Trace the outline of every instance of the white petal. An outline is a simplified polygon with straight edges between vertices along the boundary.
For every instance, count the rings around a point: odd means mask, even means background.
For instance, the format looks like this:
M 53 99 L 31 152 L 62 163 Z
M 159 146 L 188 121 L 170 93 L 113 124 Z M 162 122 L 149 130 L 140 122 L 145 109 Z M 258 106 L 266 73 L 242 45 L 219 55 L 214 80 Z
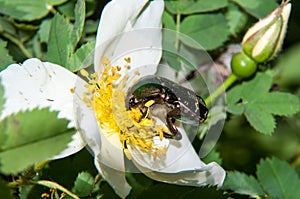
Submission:
M 131 189 L 130 185 L 126 182 L 125 175 L 125 170 L 123 150 L 117 133 L 113 134 L 108 134 L 100 131 L 94 112 L 91 108 L 87 107 L 85 103 L 80 98 L 86 89 L 82 84 L 79 80 L 76 84 L 76 89 L 75 108 L 77 127 L 87 144 L 88 148 L 95 157 L 94 161 L 97 169 L 102 176 L 113 188 L 119 196 L 124 197 L 129 193 Z
M 48 107 L 54 111 L 59 111 L 58 118 L 64 118 L 70 121 L 67 127 L 75 127 L 73 108 L 73 95 L 70 90 L 70 89 L 74 87 L 77 76 L 66 69 L 58 65 L 46 62 L 41 62 L 40 60 L 32 58 L 25 61 L 23 65 L 15 64 L 9 66 L 0 73 L 1 81 L 4 88 L 4 96 L 6 100 L 4 105 L 4 109 L 1 115 L 0 120 L 14 113 L 25 110 L 30 110 L 36 108 L 43 108 Z M 58 155 L 57 157 L 64 157 L 72 154 L 78 151 L 84 147 L 84 144 L 78 135 L 74 135 L 73 140 L 65 151 Z
M 122 147 L 119 137 L 117 133 L 114 133 L 110 135 L 104 134 L 106 133 L 101 133 L 101 148 L 98 157 L 101 161 L 103 164 L 116 170 L 125 171 L 124 160 L 123 150 Z
M 76 120 L 78 128 L 91 151 L 94 156 L 99 158 L 102 162 L 104 164 L 107 166 L 117 170 L 125 171 L 124 166 L 124 162 L 122 146 L 119 138 L 118 133 L 110 133 L 102 132 L 98 125 L 94 112 L 91 108 L 86 106 L 82 99 L 77 97 L 74 98 L 75 102 L 75 106 Z M 81 97 L 86 90 L 86 88 L 80 83 L 76 83 L 76 87 L 75 91 L 77 96 Z
M 118 134 L 116 133 L 109 135 L 104 133 L 100 133 L 101 140 L 101 144 L 99 153 L 95 157 L 95 164 L 99 172 L 103 177 L 109 183 L 119 196 L 123 197 L 127 196 L 131 189 L 130 185 L 127 182 L 125 178 L 125 169 L 124 156 L 122 146 L 120 142 Z
M 159 158 L 153 159 L 146 153 L 139 150 L 134 150 L 130 147 L 132 157 L 135 164 L 140 170 L 153 179 L 165 182 L 190 185 L 195 186 L 202 186 L 207 184 L 218 185 L 220 186 L 223 182 L 225 177 L 225 172 L 219 165 L 215 163 L 211 163 L 207 165 L 201 161 L 190 142 L 183 129 L 179 128 L 179 131 L 182 132 L 182 139 L 179 141 L 174 140 L 170 140 L 170 143 L 167 149 L 167 155 L 163 158 Z
M 185 133 L 182 133 L 182 139 L 178 141 L 176 140 L 170 140 L 170 143 L 167 149 L 167 153 L 164 158 L 154 159 L 149 157 L 147 153 L 139 150 L 134 150 L 134 148 L 129 148 L 132 155 L 134 161 L 143 167 L 155 171 L 169 173 L 175 173 L 187 170 L 196 170 L 202 168 L 205 164 L 201 161 L 199 157 L 196 153 L 188 138 Z M 181 132 L 184 132 L 183 128 L 178 130 Z
M 161 27 L 161 19 L 162 13 L 164 9 L 164 1 L 162 0 L 153 0 L 155 1 L 151 1 L 148 6 L 143 12 L 137 19 L 134 25 L 134 29 L 146 28 Z
M 96 41 L 95 58 L 94 63 L 96 70 L 100 65 L 103 54 L 109 47 L 109 45 L 112 50 L 115 47 L 117 42 L 109 41 L 114 37 L 127 30 L 127 31 L 131 29 L 136 18 L 144 6 L 149 0 L 141 0 L 137 1 L 133 0 L 113 0 L 106 5 L 102 12 L 97 32 Z
M 96 157 L 95 160 L 95 164 L 99 172 L 106 181 L 111 185 L 114 190 L 121 198 L 125 198 L 129 193 L 131 189 L 131 187 L 127 182 L 125 176 L 125 172 L 123 171 L 113 169 L 115 168 L 110 167 L 103 163 L 99 157 Z
M 96 167 L 98 171 L 107 182 L 111 185 L 118 195 L 123 198 L 128 195 L 131 189 L 125 178 L 125 169 L 123 153 L 122 147 L 117 133 L 107 136 L 103 133 L 99 133 L 99 128 L 96 120 L 94 116 L 94 112 L 86 106 L 81 106 L 80 111 L 78 109 L 78 122 L 80 131 L 84 139 L 87 143 L 87 145 L 90 150 L 95 157 L 94 161 Z
M 143 11 L 143 7 L 146 2 L 145 0 L 142 5 L 140 1 L 128 1 L 127 6 L 122 7 L 122 12 L 119 12 L 118 22 L 115 23 L 117 31 L 113 32 L 108 35 L 103 33 L 101 27 L 106 19 L 112 12 L 115 13 L 114 9 L 121 9 L 117 6 L 111 6 L 103 12 L 100 24 L 98 31 L 95 55 L 95 70 L 99 72 L 102 70 L 100 64 L 100 59 L 104 56 L 108 58 L 112 61 L 112 65 L 118 65 L 122 66 L 125 64 L 124 57 L 131 57 L 131 68 L 145 67 L 148 69 L 139 72 L 147 71 L 145 75 L 155 73 L 157 65 L 161 57 L 161 36 L 161 18 L 164 6 L 164 2 L 160 0 L 158 1 L 153 1 L 147 5 L 147 6 Z M 135 9 L 129 9 L 129 4 L 133 4 Z M 123 18 L 120 21 L 119 18 Z M 114 29 L 112 28 L 108 26 L 108 28 Z
M 198 170 L 192 171 L 183 171 L 176 173 L 164 173 L 152 171 L 143 167 L 139 166 L 141 165 L 136 165 L 138 169 L 140 169 L 144 174 L 153 179 L 158 181 L 175 184 L 181 185 L 192 186 L 197 186 L 216 185 L 220 187 L 223 184 L 226 174 L 223 168 L 218 165 L 217 163 L 213 162 L 210 163 L 202 167 Z
M 86 83 L 82 83 L 82 79 L 78 77 L 75 86 L 75 94 L 73 99 L 74 101 L 74 112 L 75 116 L 76 126 L 82 137 L 85 141 L 90 151 L 94 156 L 98 154 L 100 152 L 101 140 L 98 126 L 94 111 L 86 105 L 82 98 L 84 93 L 86 92 L 85 84 L 88 84 Z

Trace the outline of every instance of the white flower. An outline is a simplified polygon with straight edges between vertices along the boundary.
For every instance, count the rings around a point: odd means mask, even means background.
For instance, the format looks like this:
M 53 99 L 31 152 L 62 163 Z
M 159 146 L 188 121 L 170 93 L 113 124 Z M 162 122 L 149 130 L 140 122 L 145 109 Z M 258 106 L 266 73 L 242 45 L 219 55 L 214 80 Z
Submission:
M 95 74 L 90 75 L 82 71 L 83 76 L 89 79 L 86 83 L 81 78 L 60 66 L 47 62 L 42 62 L 37 59 L 29 59 L 21 65 L 15 64 L 11 65 L 0 74 L 5 93 L 6 102 L 0 119 L 18 111 L 38 107 L 49 107 L 53 110 L 59 110 L 59 117 L 70 120 L 69 127 L 76 126 L 81 135 L 95 157 L 95 164 L 100 174 L 113 188 L 119 196 L 126 197 L 129 193 L 131 188 L 125 178 L 125 164 L 124 152 L 140 171 L 151 178 L 163 182 L 194 186 L 215 185 L 221 186 L 225 177 L 225 171 L 217 164 L 213 162 L 207 165 L 201 161 L 191 144 L 183 128 L 178 128 L 182 135 L 182 140 L 167 139 L 163 137 L 164 125 L 157 120 L 154 125 L 152 119 L 140 117 L 137 110 L 127 111 L 125 105 L 125 99 L 127 88 L 138 78 L 155 73 L 162 54 L 161 16 L 164 8 L 164 2 L 160 0 L 149 1 L 145 0 L 112 0 L 103 11 L 98 29 L 94 63 Z M 56 157 L 64 157 L 76 152 L 85 145 L 77 133 L 67 149 Z M 144 134 L 152 138 L 147 140 L 143 135 L 133 136 L 136 131 L 140 133 L 145 129 L 149 130 Z M 132 117 L 139 117 L 138 121 L 133 122 Z M 75 94 L 69 91 L 75 87 Z M 133 131 L 128 124 L 134 124 Z M 19 79 L 17 85 L 15 79 Z M 128 78 L 133 81 L 126 80 Z

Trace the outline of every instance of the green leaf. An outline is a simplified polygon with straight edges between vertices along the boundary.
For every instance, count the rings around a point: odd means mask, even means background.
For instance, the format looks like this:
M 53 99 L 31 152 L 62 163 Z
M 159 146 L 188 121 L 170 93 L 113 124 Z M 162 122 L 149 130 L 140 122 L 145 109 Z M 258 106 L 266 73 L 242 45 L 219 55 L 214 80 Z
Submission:
M 270 88 L 272 84 L 272 77 L 268 71 L 264 73 L 261 72 L 256 74 L 255 78 L 247 82 L 245 82 L 240 85 L 235 87 L 228 92 L 226 97 L 227 107 L 229 112 L 238 115 L 244 113 L 247 119 L 251 125 L 258 131 L 265 134 L 270 134 L 274 131 L 275 127 L 275 120 L 273 115 L 285 116 L 290 115 L 297 113 L 300 109 L 300 103 L 299 98 L 291 94 L 280 92 L 269 92 Z
M 6 174 L 15 174 L 24 170 L 33 164 L 50 158 L 62 151 L 71 140 L 75 130 L 67 128 L 69 121 L 64 119 L 58 119 L 57 116 L 58 112 L 51 112 L 46 108 L 42 109 L 35 109 L 31 111 L 20 112 L 7 118 L 6 120 L 1 121 L 1 125 L 5 125 L 4 131 L 2 131 L 7 137 L 0 151 L 0 170 Z M 2 123 L 5 121 L 5 124 Z
M 236 86 L 230 90 L 228 92 L 226 95 L 227 111 L 233 114 L 238 115 L 242 114 L 244 112 L 244 108 L 243 104 L 239 103 L 237 103 L 241 100 L 241 96 L 242 86 L 238 85 Z
M 46 0 L 47 3 L 51 5 L 59 5 L 64 3 L 68 1 L 69 0 Z
M 2 81 L 0 77 L 0 115 L 1 115 L 3 108 L 3 107 L 5 103 L 4 90 L 3 86 L 1 82 Z
M 7 135 L 4 133 L 3 132 L 5 131 L 7 123 L 6 119 L 2 119 L 4 120 L 0 120 L 0 152 L 7 138 Z M 4 90 L 3 86 L 1 82 L 1 77 L 0 79 L 0 115 L 2 114 L 3 108 L 6 100 L 4 96 Z
M 99 22 L 99 20 L 93 21 L 95 20 L 86 20 L 84 26 L 84 32 L 87 34 L 97 33 L 96 32 L 98 28 Z
M 15 27 L 18 29 L 19 29 L 19 31 L 21 30 L 30 32 L 31 31 L 36 31 L 38 28 L 39 27 L 33 24 L 23 23 L 22 22 L 18 23 L 14 22 Z M 27 34 L 26 32 L 25 34 Z
M 241 87 L 241 85 L 238 85 L 228 91 L 226 95 L 226 100 L 227 104 L 234 104 L 238 102 L 241 98 L 242 85 Z
M 223 187 L 225 189 L 230 189 L 234 191 L 236 193 L 246 195 L 250 195 L 252 199 L 253 198 L 260 198 L 257 196 L 265 195 L 264 191 L 263 191 L 261 186 L 258 182 L 253 176 L 249 176 L 243 173 L 237 172 L 227 172 L 227 174 Z
M 63 15 L 67 17 L 68 19 L 73 20 L 75 19 L 75 6 L 77 1 L 75 0 L 69 0 L 69 1 L 57 7 L 58 11 Z
M 90 173 L 86 172 L 83 172 L 79 173 L 74 184 L 72 191 L 80 197 L 85 197 L 89 195 L 96 188 L 94 182 L 95 184 L 95 180 L 94 178 Z
M 236 104 L 231 104 L 227 105 L 227 110 L 228 112 L 233 114 L 236 115 L 240 115 L 244 113 L 244 106 L 242 104 L 238 103 Z
M 51 26 L 51 20 L 47 19 L 45 20 L 43 20 L 38 31 L 38 35 L 39 37 L 41 42 L 47 43 L 49 39 L 49 35 Z
M 70 0 L 65 3 L 57 7 L 58 11 L 68 18 L 72 20 L 75 20 L 75 16 L 76 12 L 79 12 L 75 9 L 76 3 L 79 0 Z M 101 8 L 102 4 L 106 4 L 108 2 L 102 1 L 102 2 L 91 0 L 86 0 L 85 3 L 86 10 L 85 12 L 85 16 L 86 20 L 96 21 L 99 20 L 94 18 L 92 19 L 86 19 L 90 16 L 94 14 L 95 14 L 95 10 L 97 10 L 97 12 L 102 9 Z
M 73 48 L 73 44 L 71 43 L 70 36 L 72 30 L 72 26 L 68 21 L 67 19 L 62 16 L 58 14 L 56 14 L 52 20 L 51 25 L 49 39 L 48 44 L 48 48 L 47 57 L 50 62 L 58 64 L 62 66 L 66 66 L 68 58 L 69 58 Z
M 37 34 L 32 38 L 32 50 L 35 56 L 42 60 L 44 60 L 45 55 L 46 57 L 46 52 L 43 50 L 46 50 L 42 47 L 44 47 L 39 38 Z
M 67 65 L 67 68 L 70 70 L 75 72 L 83 68 L 85 68 L 93 64 L 94 49 L 95 45 L 95 41 L 91 42 L 89 42 L 81 46 L 71 57 Z
M 251 81 L 245 82 L 243 83 L 242 87 L 241 95 L 244 100 L 249 101 L 255 100 L 258 96 L 262 95 L 268 92 L 271 87 L 272 83 L 272 77 L 271 75 L 267 73 L 260 72 L 256 74 L 256 76 Z
M 273 198 L 282 198 L 295 199 L 299 198 L 300 194 L 300 181 L 299 177 L 294 169 L 286 162 L 280 160 L 276 158 L 268 159 L 261 161 L 257 168 L 257 175 L 260 182 L 266 192 Z
M 207 163 L 207 164 L 211 162 L 215 162 L 219 164 L 220 165 L 222 165 L 222 159 L 219 152 L 218 152 L 214 150 L 213 150 L 209 152 L 207 156 L 206 155 L 203 159 L 202 158 L 203 162 Z
M 7 119 L 4 119 L 0 121 L 0 151 L 1 151 L 7 139 L 8 135 L 7 136 L 4 132 L 7 127 Z
M 87 17 L 91 16 L 96 13 L 100 6 L 101 8 L 103 7 L 108 3 L 104 1 L 102 1 L 99 5 L 99 2 L 98 1 L 90 0 L 86 0 L 86 15 Z
M 71 38 L 73 46 L 75 47 L 79 41 L 81 37 L 83 31 L 85 18 L 85 1 L 83 0 L 78 0 L 75 6 L 74 12 L 75 14 L 75 21 L 71 35 Z
M 6 199 L 14 199 L 14 197 L 13 197 L 11 192 L 8 187 L 3 181 L 0 177 L 0 188 L 1 198 Z
M 10 64 L 14 63 L 13 59 L 9 54 L 8 50 L 6 49 L 7 43 L 7 42 L 0 39 L 0 56 L 1 54 L 0 59 L 0 71 Z
M 67 0 L 49 0 L 45 1 L 37 0 L 28 0 L 24 1 L 16 0 L 0 0 L 0 13 L 7 15 L 15 19 L 23 21 L 29 21 L 36 20 L 42 18 L 48 14 L 52 8 L 52 6 L 65 2 Z
M 16 32 L 16 28 L 15 28 L 11 19 L 8 19 L 5 17 L 0 16 L 0 32 L 6 32 L 12 35 L 18 34 Z
M 208 0 L 204 0 L 194 1 L 187 0 L 183 1 L 166 1 L 165 4 L 167 10 L 173 14 L 183 14 L 187 15 L 197 13 L 208 12 L 217 10 L 223 8 L 227 6 L 227 0 L 213 0 L 215 1 Z
M 246 104 L 245 113 L 244 113 L 248 121 L 254 129 L 262 133 L 267 134 L 269 135 L 273 133 L 274 130 L 276 125 L 274 117 L 269 113 L 264 111 L 261 107 L 257 106 L 257 104 L 253 103 L 248 103 L 250 104 Z
M 165 28 L 173 30 L 176 30 L 176 25 L 173 17 L 171 16 L 173 15 L 171 15 L 165 11 L 164 10 L 162 18 L 162 22 Z
M 264 1 L 258 0 L 253 0 L 249 1 L 241 0 L 231 0 L 236 3 L 248 12 L 248 13 L 257 18 L 262 18 L 264 17 L 274 10 L 278 5 L 276 2 L 276 0 L 262 0 Z
M 236 193 L 249 195 L 253 198 L 278 198 L 297 199 L 300 194 L 300 180 L 298 175 L 294 169 L 286 162 L 280 160 L 276 158 L 261 160 L 257 167 L 257 171 L 258 181 L 253 177 L 242 173 L 236 172 L 227 172 L 227 176 L 224 183 L 223 188 L 232 190 Z
M 162 57 L 167 61 L 171 68 L 172 68 L 176 71 L 179 71 L 181 69 L 181 65 L 180 58 L 179 56 L 171 52 L 165 51 L 163 51 Z
M 212 50 L 217 48 L 221 46 L 227 39 L 230 33 L 228 28 L 226 19 L 224 15 L 220 13 L 214 14 L 204 14 L 192 15 L 184 18 L 180 27 L 180 31 L 193 39 L 201 45 L 204 49 L 208 50 Z M 186 45 L 190 44 L 181 38 Z
M 195 70 L 200 66 L 200 67 L 210 62 L 211 62 L 211 58 L 208 55 L 206 51 L 204 52 L 203 48 L 198 43 L 191 39 L 190 40 L 186 38 L 187 37 L 182 34 L 180 34 L 181 39 L 184 39 L 185 43 L 185 44 L 181 43 L 182 42 L 179 42 L 179 46 L 178 48 L 179 50 L 177 54 L 181 57 L 179 57 L 182 63 L 182 66 L 186 69 L 190 71 L 194 71 Z M 196 85 L 197 88 L 200 85 Z M 185 45 L 187 44 L 188 42 L 188 45 Z
M 263 95 L 257 97 L 255 104 L 265 110 L 263 111 L 266 112 L 271 113 L 273 114 L 283 116 L 291 115 L 297 113 L 300 109 L 300 103 L 298 97 L 294 95 L 288 93 L 278 92 L 273 92 Z
M 229 3 L 228 10 L 226 14 L 225 15 L 228 22 L 229 30 L 232 35 L 236 35 L 243 29 L 246 24 L 248 19 L 247 15 L 238 8 L 239 7 L 232 3 Z
M 7 15 L 11 17 L 19 20 L 30 21 L 37 19 L 39 19 L 47 15 L 49 11 L 47 8 L 47 6 L 46 2 L 42 1 L 32 0 L 25 1 L 11 0 L 0 0 L 0 13 Z
M 65 18 L 57 14 L 53 19 L 51 24 L 49 41 L 48 44 L 48 53 L 47 53 L 49 61 L 65 66 L 70 63 L 73 64 L 79 60 L 77 59 L 82 59 L 83 51 L 79 51 L 79 55 L 73 55 L 75 49 L 81 37 L 83 31 L 85 18 L 85 0 L 78 0 L 75 6 L 74 10 L 75 16 L 75 21 L 74 26 Z M 69 59 L 73 59 L 70 61 L 69 63 Z
M 36 187 L 33 185 L 27 185 L 25 186 L 19 186 L 18 189 L 18 196 L 19 198 L 17 199 L 27 199 L 31 197 L 29 196 L 35 194 L 37 197 L 37 195 L 41 195 L 41 193 L 37 192 L 34 188 Z

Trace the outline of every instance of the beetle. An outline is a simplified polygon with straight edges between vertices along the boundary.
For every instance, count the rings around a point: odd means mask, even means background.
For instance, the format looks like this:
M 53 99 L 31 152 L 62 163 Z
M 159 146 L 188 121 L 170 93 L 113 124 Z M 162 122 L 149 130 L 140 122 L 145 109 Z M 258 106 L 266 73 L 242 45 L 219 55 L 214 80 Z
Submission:
M 208 109 L 203 99 L 191 90 L 180 85 L 168 79 L 158 76 L 153 75 L 149 75 L 142 78 L 135 83 L 132 87 L 128 89 L 126 100 L 127 111 L 133 108 L 139 108 L 145 117 L 148 109 L 146 103 L 153 99 L 153 104 L 149 107 L 151 116 L 156 117 L 166 124 L 171 133 L 164 133 L 165 137 L 174 139 L 179 140 L 183 137 L 175 125 L 175 120 L 180 120 L 184 123 L 188 123 L 196 120 L 198 125 L 204 122 L 207 117 L 208 113 Z M 184 118 L 188 119 L 185 121 L 181 120 Z

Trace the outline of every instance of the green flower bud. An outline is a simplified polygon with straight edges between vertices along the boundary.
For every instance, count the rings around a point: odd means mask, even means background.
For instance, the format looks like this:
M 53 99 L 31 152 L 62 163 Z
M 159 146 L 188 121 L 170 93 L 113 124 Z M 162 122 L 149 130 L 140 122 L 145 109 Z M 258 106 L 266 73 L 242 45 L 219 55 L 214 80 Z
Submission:
M 245 78 L 249 77 L 255 73 L 257 69 L 257 63 L 248 56 L 243 53 L 245 52 L 241 52 L 234 54 L 231 60 L 231 65 L 232 73 L 239 77 Z
M 244 37 L 242 42 L 243 50 L 247 55 L 258 63 L 264 62 L 270 60 L 275 57 L 281 48 L 283 42 L 287 27 L 287 23 L 290 13 L 291 9 L 291 5 L 288 1 L 284 1 L 280 6 L 267 16 L 252 26 L 246 33 Z

